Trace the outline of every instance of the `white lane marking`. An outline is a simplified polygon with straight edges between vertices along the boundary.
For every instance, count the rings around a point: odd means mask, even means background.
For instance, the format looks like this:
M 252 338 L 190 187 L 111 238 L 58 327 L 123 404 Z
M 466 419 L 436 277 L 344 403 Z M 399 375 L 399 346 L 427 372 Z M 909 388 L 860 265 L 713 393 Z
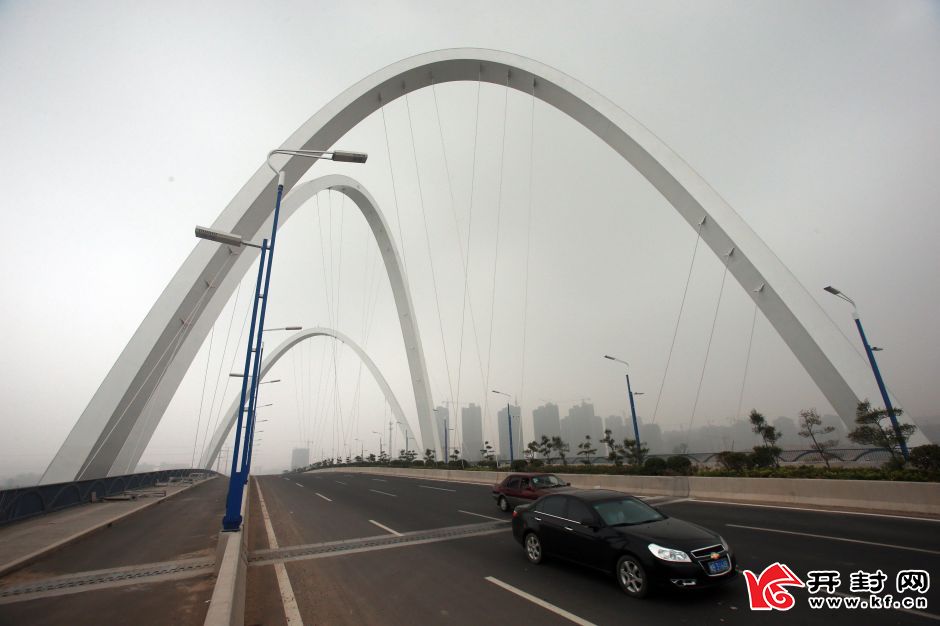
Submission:
M 481 514 L 464 510 L 458 510 L 458 512 L 475 516 L 496 521 L 504 522 L 508 522 L 511 520 L 502 519 Z
M 386 482 L 388 481 L 384 479 L 380 479 L 374 478 L 371 480 L 379 482 Z
M 594 624 L 552 604 L 495 578 L 487 575 L 486 580 L 539 606 L 581 626 L 594 626 Z
M 901 550 L 913 551 L 935 555 L 940 555 L 940 551 L 931 550 L 906 546 L 838 537 L 809 533 L 766 528 L 732 524 L 724 524 L 729 527 L 745 529 L 766 532 L 793 535 L 828 540 L 862 544 Z
M 325 500 L 329 502 L 331 502 L 333 501 L 329 498 L 317 492 L 314 494 Z
M 846 511 L 777 505 L 772 505 L 749 503 L 704 500 L 696 498 L 690 498 L 690 503 L 702 503 L 765 508 L 781 509 L 803 511 L 817 513 L 823 513 L 845 515 L 854 515 L 918 521 L 925 522 L 940 522 L 940 518 L 934 518 L 907 516 L 879 513 L 874 513 L 854 511 Z
M 456 492 L 456 490 L 436 487 L 424 485 L 419 485 L 420 489 L 421 488 L 444 491 L 451 492 Z
M 305 486 L 299 483 L 295 482 L 296 485 L 301 487 Z
M 940 615 L 930 613 L 911 609 L 907 609 L 899 607 L 892 607 L 894 610 L 915 615 L 929 619 L 940 621 Z M 856 597 L 849 594 L 836 591 L 833 591 L 834 595 L 841 596 L 845 598 L 852 597 Z
M 342 485 L 347 485 L 347 483 L 340 481 L 336 480 L 338 481 L 333 481 L 335 482 Z
M 370 491 L 392 497 L 397 497 L 397 495 L 395 494 L 390 493 L 382 491 L 371 489 L 368 490 Z
M 303 623 L 286 568 L 283 563 L 275 563 L 274 565 L 279 589 L 288 626 L 302 626 Z M 275 549 L 279 547 L 262 492 L 260 482 L 255 481 L 260 503 L 262 515 L 270 549 Z
M 369 522 L 382 529 L 396 536 L 402 536 L 402 533 L 396 531 L 374 520 L 369 520 Z

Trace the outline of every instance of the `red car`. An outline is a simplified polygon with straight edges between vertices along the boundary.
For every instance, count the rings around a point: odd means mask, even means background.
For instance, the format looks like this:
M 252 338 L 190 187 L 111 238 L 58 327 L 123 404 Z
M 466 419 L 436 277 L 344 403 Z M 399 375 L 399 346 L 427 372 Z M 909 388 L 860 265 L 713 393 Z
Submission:
M 542 473 L 511 473 L 502 482 L 494 485 L 492 493 L 500 509 L 505 512 L 511 511 L 515 506 L 533 501 L 548 493 L 553 493 L 565 490 L 570 484 L 563 481 L 554 474 Z

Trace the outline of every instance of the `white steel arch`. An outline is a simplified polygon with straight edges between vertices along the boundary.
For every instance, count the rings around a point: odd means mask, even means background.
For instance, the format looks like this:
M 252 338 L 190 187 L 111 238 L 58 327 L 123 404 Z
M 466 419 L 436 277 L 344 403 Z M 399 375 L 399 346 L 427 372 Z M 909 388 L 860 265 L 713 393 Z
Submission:
M 731 207 L 675 153 L 628 113 L 579 81 L 537 61 L 500 51 L 477 49 L 448 49 L 418 55 L 385 67 L 347 89 L 302 125 L 281 147 L 287 149 L 325 149 L 334 145 L 345 133 L 383 105 L 413 91 L 438 83 L 481 80 L 529 93 L 573 118 L 611 147 L 642 174 L 693 228 L 699 229 L 703 241 L 721 258 L 734 250 L 728 262 L 729 271 L 753 299 L 848 426 L 852 424 L 860 392 L 870 387 L 866 365 L 808 292 Z M 43 483 L 93 477 L 125 471 L 116 461 L 126 447 L 145 448 L 149 435 L 135 444 L 130 434 L 139 420 L 158 420 L 234 285 L 232 253 L 222 245 L 200 242 L 169 284 L 110 371 L 43 477 Z M 270 218 L 277 179 L 263 164 L 215 221 L 213 228 L 234 232 L 253 239 Z M 285 172 L 288 191 L 313 164 L 301 158 L 281 156 L 276 161 Z M 437 423 L 419 409 L 418 417 L 425 445 L 439 451 L 439 438 L 426 439 Z
M 260 374 L 262 379 L 278 361 L 295 346 L 303 341 L 317 336 L 330 337 L 347 345 L 353 349 L 369 370 L 382 391 L 391 409 L 396 421 L 400 423 L 403 434 L 414 440 L 414 434 L 399 402 L 379 369 L 365 351 L 351 338 L 336 330 L 322 327 L 301 330 L 288 338 L 263 359 Z M 237 419 L 239 398 L 235 398 L 217 428 L 198 465 L 207 469 L 211 468 Z

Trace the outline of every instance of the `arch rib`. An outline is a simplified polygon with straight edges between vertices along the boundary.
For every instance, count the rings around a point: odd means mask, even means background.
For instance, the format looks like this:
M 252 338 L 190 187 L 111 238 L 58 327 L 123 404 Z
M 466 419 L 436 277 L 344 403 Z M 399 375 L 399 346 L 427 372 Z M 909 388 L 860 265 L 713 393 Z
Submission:
M 307 121 L 281 147 L 287 149 L 324 149 L 332 146 L 349 130 L 381 106 L 417 89 L 446 82 L 483 80 L 529 93 L 578 121 L 637 169 L 694 229 L 705 218 L 701 237 L 717 256 L 733 246 L 737 253 L 728 265 L 729 271 L 757 304 L 843 420 L 852 427 L 858 392 L 870 388 L 865 364 L 812 297 L 734 210 L 687 164 L 640 123 L 604 97 L 569 76 L 536 61 L 500 51 L 475 49 L 448 49 L 418 55 L 387 66 L 347 89 Z M 147 408 L 150 421 L 158 421 L 218 313 L 234 287 L 231 256 L 226 247 L 200 242 L 169 284 L 107 376 L 43 477 L 43 482 L 99 476 L 114 471 L 115 461 Z M 262 165 L 224 210 L 212 227 L 254 238 L 271 214 L 276 180 L 269 168 Z M 286 174 L 286 189 L 290 189 L 311 166 L 310 161 L 284 155 L 277 161 Z
M 382 391 L 391 409 L 396 421 L 400 423 L 403 434 L 417 441 L 401 406 L 381 372 L 365 351 L 354 341 L 343 333 L 329 328 L 318 327 L 300 331 L 290 337 L 274 349 L 271 354 L 265 357 L 261 366 L 261 378 L 287 353 L 294 347 L 303 341 L 318 336 L 330 337 L 347 345 L 353 349 L 369 370 Z M 237 419 L 238 399 L 231 403 L 223 420 L 216 429 L 211 440 L 200 461 L 200 466 L 210 470 Z

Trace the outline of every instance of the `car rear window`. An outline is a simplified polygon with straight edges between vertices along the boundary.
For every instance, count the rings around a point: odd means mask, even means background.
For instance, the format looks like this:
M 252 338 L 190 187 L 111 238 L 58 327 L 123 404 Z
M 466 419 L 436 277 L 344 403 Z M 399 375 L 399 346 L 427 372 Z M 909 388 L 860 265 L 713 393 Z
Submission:
M 566 505 L 565 498 L 561 496 L 552 496 L 541 499 L 538 504 L 537 509 L 540 512 L 559 517 L 565 517 L 566 509 Z

